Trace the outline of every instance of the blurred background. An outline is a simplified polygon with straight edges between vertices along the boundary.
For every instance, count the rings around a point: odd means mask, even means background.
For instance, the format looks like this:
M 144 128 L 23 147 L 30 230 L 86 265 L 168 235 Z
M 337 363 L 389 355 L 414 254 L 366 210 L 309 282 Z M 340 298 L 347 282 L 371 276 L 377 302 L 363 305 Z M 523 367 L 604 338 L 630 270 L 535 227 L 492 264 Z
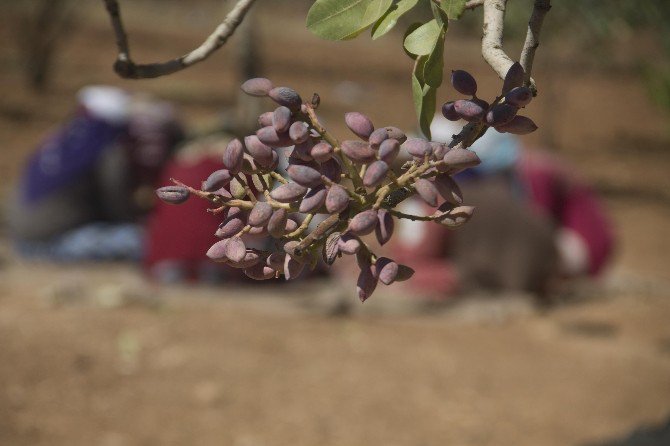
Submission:
M 542 155 L 573 190 L 586 190 L 598 209 L 596 232 L 608 234 L 598 265 L 579 265 L 537 287 L 511 285 L 464 274 L 469 260 L 424 258 L 409 229 L 400 229 L 401 252 L 417 270 L 418 280 L 379 288 L 363 306 L 355 298 L 355 273 L 343 266 L 331 276 L 319 274 L 291 284 L 251 283 L 202 259 L 203 250 L 217 239 L 200 237 L 194 227 L 213 232 L 219 222 L 191 199 L 186 215 L 156 204 L 151 190 L 175 175 L 194 186 L 216 167 L 227 139 L 250 132 L 259 113 L 273 108 L 269 102 L 241 97 L 239 83 L 259 74 L 308 96 L 321 94 L 320 114 L 331 131 L 347 140 L 342 114 L 356 109 L 379 125 L 395 125 L 410 132 L 416 128 L 410 88 L 411 61 L 401 49 L 403 25 L 375 43 L 366 34 L 346 43 L 320 41 L 303 25 L 310 1 L 260 1 L 227 46 L 199 65 L 164 78 L 136 81 L 118 79 L 112 69 L 117 47 L 102 3 L 65 0 L 0 1 L 0 168 L 2 204 L 0 234 L 0 445 L 106 445 L 221 444 L 240 445 L 665 445 L 670 444 L 670 69 L 670 5 L 666 2 L 557 0 L 545 23 L 534 71 L 540 93 L 524 113 L 534 119 L 540 130 L 513 143 L 526 153 Z M 191 50 L 216 26 L 232 3 L 218 0 L 137 0 L 121 4 L 135 62 L 166 60 Z M 493 98 L 501 85 L 479 54 L 481 11 L 476 9 L 451 25 L 446 41 L 444 70 L 466 69 L 478 79 L 482 98 Z M 509 232 L 490 211 L 460 241 L 466 248 L 482 238 L 509 239 L 534 249 L 533 256 L 519 257 L 517 269 L 581 249 L 570 243 L 538 251 L 540 244 L 523 229 Z M 66 196 L 38 209 L 21 208 L 19 197 L 39 198 L 56 187 L 33 174 L 45 166 L 59 171 L 60 185 L 77 178 Z M 506 50 L 518 55 L 532 1 L 512 0 L 509 5 Z M 58 227 L 96 220 L 84 233 L 60 235 Z M 546 221 L 551 238 L 569 223 L 557 217 Z M 481 254 L 495 267 L 505 261 L 499 248 Z M 447 81 L 438 94 L 438 104 L 457 97 Z M 465 202 L 481 193 L 464 178 Z M 171 264 L 173 250 L 180 250 L 189 266 Z M 63 166 L 46 156 L 63 147 Z M 71 198 L 75 198 L 95 204 L 83 210 Z M 420 10 L 400 25 L 423 18 Z M 86 158 L 94 145 L 101 158 Z

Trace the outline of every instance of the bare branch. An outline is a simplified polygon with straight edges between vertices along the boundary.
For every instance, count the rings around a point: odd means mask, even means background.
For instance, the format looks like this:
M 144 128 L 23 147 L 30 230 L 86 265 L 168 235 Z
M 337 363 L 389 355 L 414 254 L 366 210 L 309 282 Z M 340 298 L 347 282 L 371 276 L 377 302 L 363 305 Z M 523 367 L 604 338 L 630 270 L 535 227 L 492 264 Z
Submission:
M 118 75 L 124 78 L 138 79 L 143 78 L 153 78 L 171 74 L 191 66 L 206 59 L 227 42 L 228 38 L 232 35 L 256 0 L 238 0 L 223 21 L 205 41 L 197 48 L 186 54 L 174 59 L 164 62 L 145 64 L 135 64 L 131 59 L 127 36 L 124 29 L 117 0 L 103 0 L 111 20 L 116 37 L 118 52 L 117 60 L 114 65 L 114 69 Z
M 483 23 L 482 54 L 484 58 L 502 80 L 504 79 L 507 72 L 514 62 L 503 50 L 503 41 L 504 19 L 507 0 L 484 0 L 484 16 Z M 526 71 L 527 83 L 535 95 L 536 89 L 534 80 L 530 76 L 530 71 Z M 547 2 L 551 0 L 536 0 L 536 9 L 538 2 Z
M 484 0 L 470 0 L 465 4 L 464 9 L 469 10 L 471 10 L 483 5 L 484 4 Z
M 504 19 L 507 0 L 484 0 L 483 36 L 482 37 L 482 54 L 487 63 L 491 66 L 502 80 L 513 63 L 511 58 L 502 50 L 503 42 Z
M 523 47 L 521 52 L 520 63 L 524 69 L 525 73 L 524 85 L 530 85 L 535 95 L 535 85 L 531 78 L 531 74 L 532 70 L 535 53 L 540 44 L 539 38 L 545 15 L 551 8 L 551 0 L 535 0 L 534 7 L 529 21 L 527 33 Z

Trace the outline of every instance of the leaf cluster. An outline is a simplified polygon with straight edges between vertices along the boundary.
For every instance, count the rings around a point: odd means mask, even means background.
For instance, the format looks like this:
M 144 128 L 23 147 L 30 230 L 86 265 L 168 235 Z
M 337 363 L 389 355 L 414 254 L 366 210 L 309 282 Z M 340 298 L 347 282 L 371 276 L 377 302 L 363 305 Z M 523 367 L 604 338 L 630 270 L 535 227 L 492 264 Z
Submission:
M 430 123 L 433 117 L 436 105 L 436 92 L 443 80 L 444 53 L 444 40 L 450 21 L 459 19 L 465 8 L 466 0 L 316 0 L 307 15 L 307 28 L 322 38 L 330 40 L 345 40 L 354 38 L 369 29 L 373 39 L 378 39 L 395 27 L 400 17 L 422 4 L 429 4 L 432 16 L 424 22 L 417 22 L 409 25 L 404 34 L 403 44 L 405 52 L 415 61 L 411 80 L 413 100 L 420 127 L 423 133 L 430 139 Z

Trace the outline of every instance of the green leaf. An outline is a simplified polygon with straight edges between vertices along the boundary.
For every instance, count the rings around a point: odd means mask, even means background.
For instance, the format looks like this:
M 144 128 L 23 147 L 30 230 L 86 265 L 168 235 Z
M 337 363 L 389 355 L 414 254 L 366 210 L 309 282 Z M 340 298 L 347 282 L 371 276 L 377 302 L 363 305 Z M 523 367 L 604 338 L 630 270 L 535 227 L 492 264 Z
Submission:
M 440 35 L 442 27 L 438 24 L 437 20 L 433 19 L 417 28 L 406 37 L 404 41 L 404 48 L 410 53 L 418 56 L 430 54 L 436 42 Z
M 400 1 L 395 1 L 391 8 L 372 26 L 372 38 L 377 39 L 381 37 L 391 30 L 396 24 L 399 18 L 413 8 L 417 4 L 419 0 L 398 0 Z
M 445 12 L 449 19 L 454 20 L 458 20 L 464 11 L 467 0 L 441 0 L 440 5 L 441 9 Z
M 422 25 L 421 23 L 417 22 L 410 24 L 406 30 L 403 36 L 403 43 L 406 39 L 406 38 Z M 417 57 L 416 55 L 409 53 L 403 44 L 403 50 L 407 55 L 409 57 L 412 59 L 416 59 Z
M 441 7 L 439 4 L 433 3 L 431 0 L 430 4 L 432 13 L 434 17 L 437 21 L 440 26 L 444 26 L 448 24 L 449 17 L 448 17 L 446 13 Z
M 423 67 L 423 83 L 435 88 L 439 88 L 442 83 L 443 78 L 444 56 L 444 41 L 447 21 L 445 24 L 431 52 L 428 56 Z
M 430 127 L 435 115 L 437 89 L 428 86 L 424 86 L 424 93 L 423 104 L 419 120 L 420 129 L 427 139 L 431 140 L 431 132 Z
M 391 7 L 393 0 L 317 0 L 309 10 L 306 24 L 307 28 L 322 38 L 330 40 L 343 40 L 355 37 L 375 22 Z
M 423 107 L 423 86 L 422 84 L 416 75 L 416 73 L 413 73 L 412 78 L 412 93 L 416 116 L 420 118 Z
M 430 129 L 430 125 L 434 117 L 436 104 L 436 95 L 437 89 L 430 86 L 422 82 L 422 72 L 426 57 L 424 56 L 417 59 L 414 68 L 412 76 L 412 90 L 415 109 L 418 119 L 420 129 L 429 140 L 431 136 Z

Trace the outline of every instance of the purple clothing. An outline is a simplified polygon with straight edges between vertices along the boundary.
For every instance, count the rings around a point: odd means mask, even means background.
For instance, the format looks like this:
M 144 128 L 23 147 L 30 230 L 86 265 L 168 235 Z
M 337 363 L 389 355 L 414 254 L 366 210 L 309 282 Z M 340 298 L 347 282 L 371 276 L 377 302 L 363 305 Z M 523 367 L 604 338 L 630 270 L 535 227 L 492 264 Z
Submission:
M 47 139 L 30 158 L 20 184 L 21 199 L 24 203 L 29 204 L 35 203 L 52 193 L 57 193 L 65 187 L 76 183 L 89 173 L 105 151 L 126 131 L 126 125 L 115 125 L 109 122 L 91 116 L 81 109 L 75 117 L 54 135 Z

